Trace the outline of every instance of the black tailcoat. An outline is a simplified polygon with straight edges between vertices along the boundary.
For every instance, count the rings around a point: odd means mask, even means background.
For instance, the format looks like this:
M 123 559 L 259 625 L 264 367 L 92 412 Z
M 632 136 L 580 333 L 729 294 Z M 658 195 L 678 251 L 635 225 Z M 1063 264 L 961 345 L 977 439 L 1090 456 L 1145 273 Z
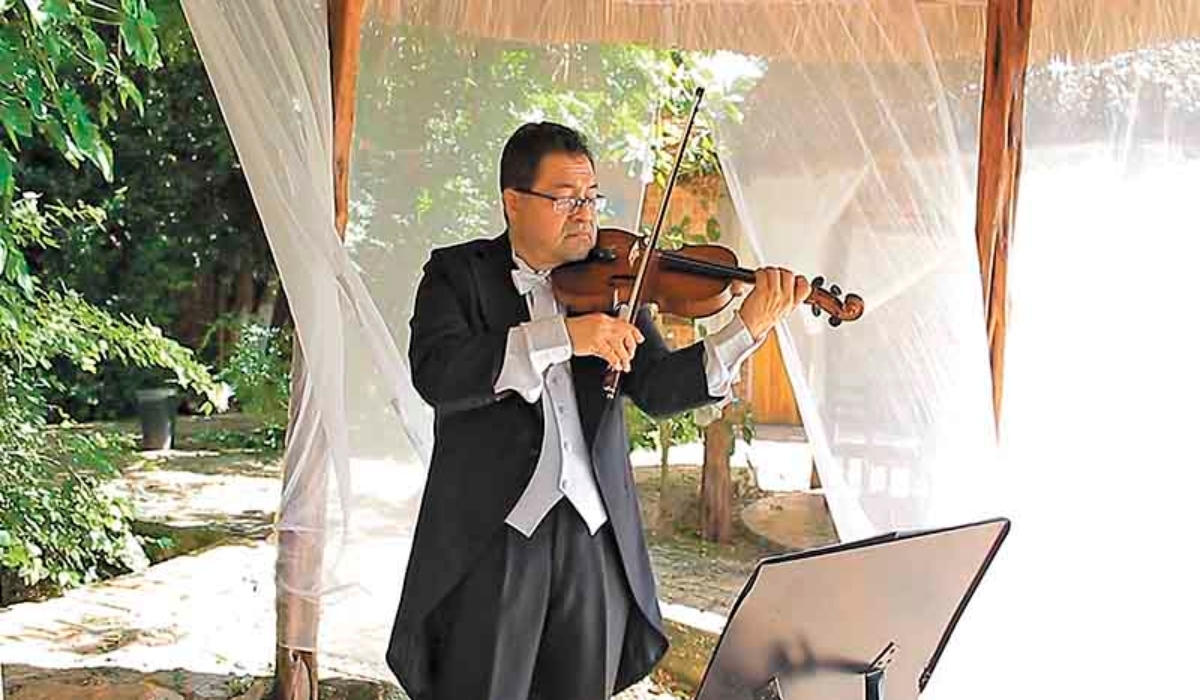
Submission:
M 530 319 L 525 301 L 517 292 L 510 276 L 514 265 L 508 234 L 434 250 L 425 266 L 416 298 L 408 353 L 416 391 L 435 409 L 435 444 L 402 593 L 387 654 L 388 664 L 413 700 L 425 700 L 430 690 L 430 662 L 434 654 L 426 627 L 429 614 L 453 588 L 497 532 L 523 492 L 537 465 L 543 433 L 542 401 L 532 405 L 510 390 L 496 395 L 493 388 L 504 361 L 508 329 Z M 570 361 L 575 391 L 598 485 L 617 543 L 634 601 L 614 693 L 648 674 L 667 650 L 629 457 L 630 448 L 621 400 L 606 401 L 601 387 L 607 363 L 597 357 L 575 357 Z M 643 310 L 636 323 L 646 338 L 635 354 L 631 372 L 622 377 L 620 391 L 651 416 L 665 416 L 717 401 L 708 394 L 701 342 L 672 352 Z

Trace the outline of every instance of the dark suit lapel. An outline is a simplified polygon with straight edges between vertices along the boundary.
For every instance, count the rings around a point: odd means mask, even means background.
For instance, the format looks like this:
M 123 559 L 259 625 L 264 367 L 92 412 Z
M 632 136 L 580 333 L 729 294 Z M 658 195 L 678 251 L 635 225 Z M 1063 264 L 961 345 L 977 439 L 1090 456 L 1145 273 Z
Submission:
M 512 255 L 511 242 L 507 231 L 490 241 L 488 246 L 482 248 L 477 272 L 481 304 L 488 329 L 507 329 L 530 320 L 527 302 L 517 291 L 511 274 L 516 265 Z M 543 420 L 543 402 L 540 400 L 531 406 L 539 426 Z
M 526 301 L 518 293 L 512 280 L 511 273 L 515 266 L 512 256 L 511 244 L 507 232 L 491 240 L 481 252 L 482 264 L 478 270 L 481 301 L 488 327 L 494 329 L 504 329 L 528 321 L 530 317 Z
M 577 356 L 572 358 L 571 364 L 573 381 L 582 428 L 589 450 L 593 448 L 594 440 L 605 414 L 615 402 L 621 400 L 620 392 L 612 402 L 605 398 L 603 388 L 603 378 L 608 364 L 597 357 L 583 357 Z

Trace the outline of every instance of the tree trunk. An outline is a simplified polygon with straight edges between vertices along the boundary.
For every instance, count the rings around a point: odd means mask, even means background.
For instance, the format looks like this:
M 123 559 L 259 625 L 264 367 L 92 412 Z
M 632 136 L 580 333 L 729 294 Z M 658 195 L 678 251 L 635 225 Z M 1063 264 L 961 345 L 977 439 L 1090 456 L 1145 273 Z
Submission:
M 252 320 L 255 303 L 255 289 L 252 262 L 248 255 L 240 255 L 237 261 L 237 266 L 233 281 L 233 299 L 230 311 L 236 319 L 238 327 L 229 329 L 229 342 L 233 347 L 241 342 L 241 325 Z
M 730 457 L 733 451 L 733 431 L 725 410 L 720 418 L 707 426 L 704 433 L 704 447 L 705 453 L 701 489 L 701 515 L 702 537 L 707 540 L 724 544 L 732 541 L 732 504 L 733 498 Z
M 270 321 L 271 328 L 289 328 L 292 324 L 292 318 L 288 301 L 282 282 L 277 282 L 277 289 L 274 300 Z
M 249 256 L 243 256 L 238 263 L 238 278 L 234 283 L 235 292 L 234 303 L 234 311 L 241 317 L 251 316 L 254 311 L 254 272 L 253 263 Z
M 666 524 L 669 519 L 669 510 L 667 506 L 667 496 L 669 476 L 669 455 L 672 437 L 672 429 L 669 421 L 662 421 L 658 425 L 660 452 L 660 476 L 659 485 L 658 516 L 655 528 L 661 533 L 666 532 Z
M 275 308 L 281 288 L 277 274 L 272 270 L 267 273 L 267 281 L 262 286 L 261 292 L 257 295 L 253 314 L 255 321 L 261 325 L 269 327 L 273 318 Z
M 249 320 L 255 310 L 256 294 L 254 279 L 253 263 L 247 256 L 241 259 L 240 266 L 235 279 L 235 311 L 242 321 Z
M 213 290 L 213 307 L 216 321 L 223 322 L 228 309 L 227 296 L 224 291 L 225 284 L 220 271 L 214 271 Z M 216 334 L 216 366 L 223 367 L 228 356 L 229 334 L 228 329 L 222 325 L 217 327 Z

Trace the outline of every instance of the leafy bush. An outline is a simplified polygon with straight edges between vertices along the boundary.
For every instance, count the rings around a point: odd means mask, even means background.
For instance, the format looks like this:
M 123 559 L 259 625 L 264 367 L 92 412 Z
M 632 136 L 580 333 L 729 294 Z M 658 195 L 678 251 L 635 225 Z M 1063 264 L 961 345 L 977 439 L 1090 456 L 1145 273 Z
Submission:
M 211 447 L 259 452 L 278 452 L 283 450 L 286 431 L 286 423 L 278 422 L 269 422 L 250 431 L 225 429 L 201 431 L 192 436 L 191 443 Z
M 115 464 L 118 454 L 132 448 L 132 437 L 87 434 L 64 427 L 54 429 L 45 425 L 46 408 L 29 378 L 0 365 L 0 567 L 14 571 L 30 586 L 46 581 L 65 587 L 93 581 L 106 572 L 122 570 L 126 544 L 131 540 L 128 505 L 103 489 L 102 484 L 116 474 Z
M 107 183 L 113 180 L 113 152 L 102 131 L 122 108 L 143 108 L 142 93 L 126 71 L 130 63 L 147 70 L 159 67 L 156 16 L 144 0 L 125 0 L 112 5 L 92 0 L 58 0 L 54 2 L 0 3 L 0 122 L 8 139 L 0 143 L 0 568 L 16 572 L 29 586 L 48 581 L 63 587 L 85 582 L 122 568 L 126 545 L 132 541 L 128 506 L 102 488 L 116 473 L 116 455 L 130 446 L 123 439 L 71 430 L 68 416 L 47 401 L 47 394 L 62 388 L 50 370 L 63 363 L 91 375 L 108 360 L 136 368 L 159 368 L 162 377 L 204 398 L 210 408 L 221 400 L 215 381 L 189 349 L 168 338 L 152 323 L 96 306 L 62 282 L 48 285 L 39 280 L 37 261 L 63 239 L 65 230 L 74 226 L 103 228 L 106 210 L 84 204 L 42 203 L 40 195 L 20 188 L 16 156 L 55 154 L 77 168 L 90 163 Z M 66 427 L 49 428 L 50 419 L 63 421 Z
M 106 359 L 116 359 L 134 367 L 159 367 L 180 387 L 203 395 L 210 406 L 220 401 L 216 384 L 206 368 L 197 362 L 188 349 L 163 336 L 156 326 L 113 317 L 70 292 L 44 291 L 34 279 L 32 295 L 0 280 L 0 308 L 6 321 L 0 325 L 0 567 L 14 569 L 30 586 L 46 579 L 60 585 L 73 585 L 95 579 L 107 570 L 121 567 L 120 557 L 129 538 L 128 510 L 101 489 L 101 485 L 116 474 L 114 459 L 120 451 L 133 445 L 116 437 L 84 434 L 70 430 L 70 418 L 47 403 L 45 396 L 53 380 L 45 370 L 55 361 L 66 361 L 86 370 Z M 63 426 L 51 428 L 49 418 L 63 419 Z
M 238 324 L 236 344 L 225 366 L 218 376 L 232 388 L 234 402 L 245 413 L 262 418 L 269 433 L 287 425 L 290 384 L 291 333 L 251 321 Z

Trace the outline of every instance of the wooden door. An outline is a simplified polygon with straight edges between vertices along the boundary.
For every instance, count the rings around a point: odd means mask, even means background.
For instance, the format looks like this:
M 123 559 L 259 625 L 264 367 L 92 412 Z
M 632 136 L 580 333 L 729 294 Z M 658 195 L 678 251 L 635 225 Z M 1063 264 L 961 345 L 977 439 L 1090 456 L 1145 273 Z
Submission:
M 772 330 L 766 341 L 754 354 L 743 369 L 749 376 L 744 378 L 748 381 L 749 394 L 747 398 L 751 405 L 755 421 L 759 424 L 794 425 L 798 426 L 802 423 L 794 393 L 785 368 L 777 334 Z

